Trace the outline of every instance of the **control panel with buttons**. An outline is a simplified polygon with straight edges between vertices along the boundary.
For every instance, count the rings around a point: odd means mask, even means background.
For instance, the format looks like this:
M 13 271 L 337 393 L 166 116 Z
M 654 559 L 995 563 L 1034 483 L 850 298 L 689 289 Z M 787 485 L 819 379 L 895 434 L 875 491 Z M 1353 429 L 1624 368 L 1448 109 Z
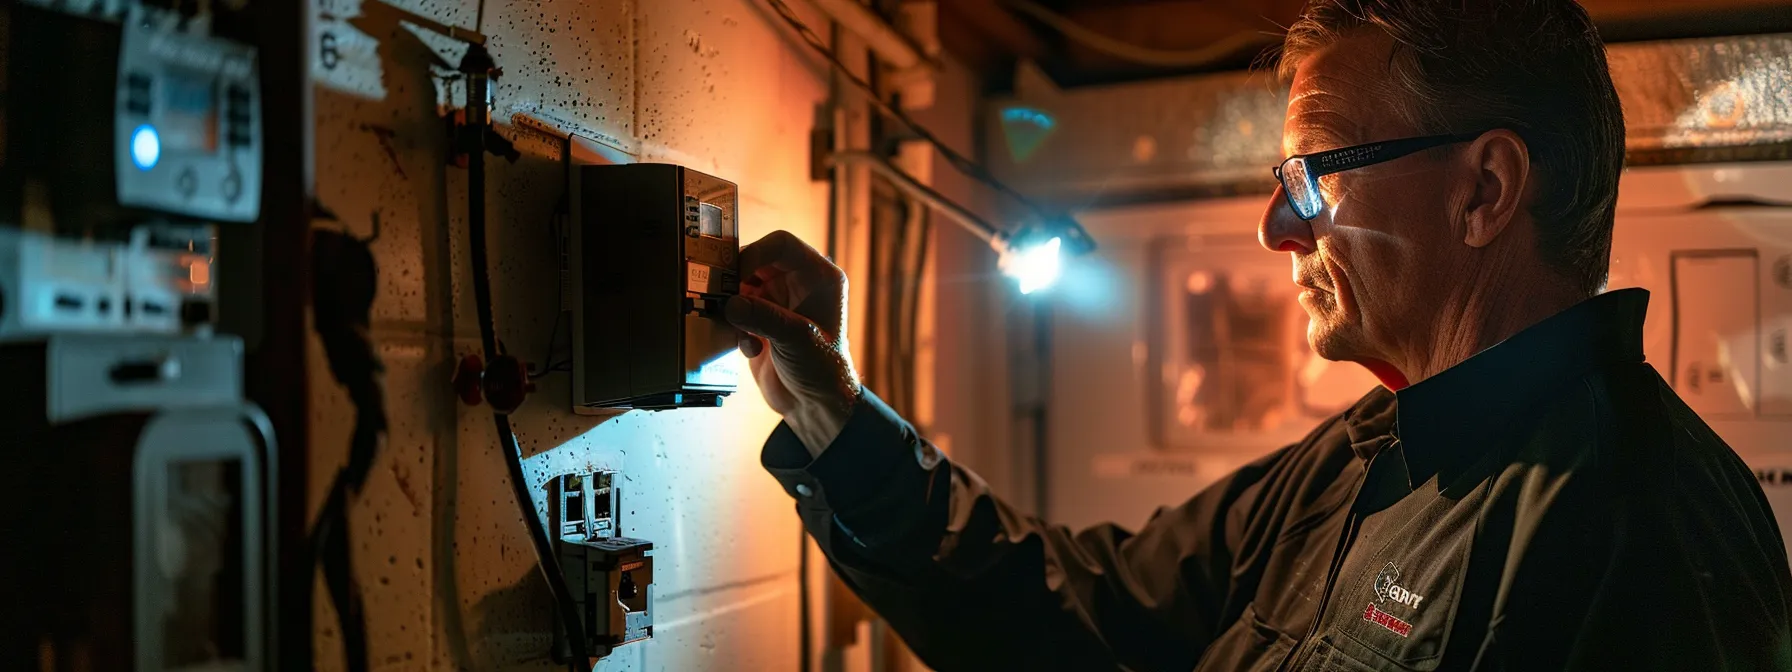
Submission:
M 216 294 L 212 279 L 214 226 L 151 224 L 133 229 L 129 243 L 74 241 L 24 229 L 0 226 L 0 343 L 33 341 L 63 333 L 166 334 L 210 333 Z
M 123 27 L 118 61 L 117 108 L 114 116 L 115 170 L 118 202 L 122 205 L 173 213 L 219 222 L 251 222 L 259 216 L 261 137 L 256 49 L 249 46 L 188 31 L 176 15 L 141 8 Z

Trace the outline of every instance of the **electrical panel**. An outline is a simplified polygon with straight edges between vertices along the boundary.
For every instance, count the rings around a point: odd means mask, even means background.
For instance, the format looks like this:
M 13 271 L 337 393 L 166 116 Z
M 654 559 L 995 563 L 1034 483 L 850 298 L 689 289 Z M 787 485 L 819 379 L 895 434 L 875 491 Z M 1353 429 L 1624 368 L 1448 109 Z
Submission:
M 16 2 L 5 8 L 3 73 L 9 90 L 29 94 L 0 97 L 0 110 L 6 133 L 6 161 L 0 164 L 0 223 L 63 236 L 123 240 L 129 229 L 149 218 L 180 218 L 210 222 L 253 222 L 259 215 L 262 149 L 257 53 L 255 47 L 207 34 L 203 24 L 175 12 L 145 6 L 133 7 L 118 22 Z
M 36 231 L 0 226 L 0 342 L 32 341 L 60 333 L 151 333 L 171 335 L 209 331 L 215 315 L 216 293 L 212 270 L 215 263 L 213 226 L 152 224 L 134 228 L 128 242 L 72 241 Z
M 110 670 L 262 670 L 274 667 L 278 612 L 274 607 L 276 445 L 267 418 L 243 397 L 243 341 L 216 331 L 219 233 L 259 218 L 262 168 L 258 51 L 244 31 L 249 15 L 243 2 L 181 5 L 129 1 L 0 1 L 0 373 L 17 388 L 0 411 L 8 446 L 46 448 L 14 451 L 0 493 L 0 527 L 26 555 L 0 561 L 0 584 L 16 590 L 0 606 L 0 670 L 75 667 Z M 257 296 L 259 243 L 251 232 L 228 247 L 252 272 L 230 274 L 239 296 Z
M 593 412 L 597 409 L 664 409 L 720 405 L 722 398 L 735 390 L 740 373 L 736 331 L 722 318 L 727 299 L 739 292 L 738 192 L 733 183 L 679 166 L 660 164 L 580 166 L 573 176 L 569 265 L 573 320 L 573 403 L 575 412 Z
M 262 156 L 257 50 L 250 45 L 208 34 L 205 22 L 155 7 L 130 5 L 114 16 L 54 4 L 10 3 L 0 8 L 0 82 L 18 95 L 0 96 L 0 128 L 6 128 L 0 172 L 0 342 L 33 342 L 60 333 L 207 334 L 216 320 L 215 245 L 219 223 L 254 221 L 259 215 Z
M 252 222 L 259 214 L 261 148 L 256 50 L 249 46 L 207 36 L 181 34 L 153 23 L 159 21 L 175 26 L 183 20 L 175 15 L 145 16 L 126 22 L 119 58 L 119 75 L 114 86 L 117 113 L 113 122 L 115 153 L 113 164 L 121 203 L 221 221 Z
M 556 545 L 562 572 L 583 620 L 577 629 L 594 656 L 604 656 L 616 647 L 652 637 L 650 590 L 653 579 L 652 542 L 620 536 L 619 516 L 621 503 L 617 472 L 599 471 L 561 476 L 554 481 L 552 497 L 559 538 Z M 556 651 L 565 651 L 564 641 L 556 645 Z

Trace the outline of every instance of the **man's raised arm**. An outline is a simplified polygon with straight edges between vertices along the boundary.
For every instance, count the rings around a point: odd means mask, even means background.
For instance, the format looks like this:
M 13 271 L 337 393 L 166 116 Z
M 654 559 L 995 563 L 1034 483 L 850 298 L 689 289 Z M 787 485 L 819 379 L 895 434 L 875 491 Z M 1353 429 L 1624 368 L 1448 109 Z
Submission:
M 844 336 L 846 276 L 823 256 L 790 234 L 778 232 L 742 249 L 743 292 L 728 305 L 728 318 L 743 332 L 741 347 L 769 404 L 786 418 L 765 446 L 761 461 L 797 503 L 797 512 L 842 579 L 892 626 L 929 666 L 942 670 L 1041 669 L 1188 670 L 1235 615 L 1222 622 L 1237 548 L 1263 490 L 1259 484 L 1291 451 L 1280 451 L 1232 475 L 1179 508 L 1161 511 L 1137 535 L 1108 524 L 1077 533 L 1020 514 L 992 494 L 977 475 L 953 464 L 855 379 Z

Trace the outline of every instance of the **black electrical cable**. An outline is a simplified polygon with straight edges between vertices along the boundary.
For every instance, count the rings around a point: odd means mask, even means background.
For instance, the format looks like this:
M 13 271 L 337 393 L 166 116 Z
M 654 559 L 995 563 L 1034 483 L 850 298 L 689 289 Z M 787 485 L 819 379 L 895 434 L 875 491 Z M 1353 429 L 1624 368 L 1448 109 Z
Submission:
M 500 441 L 512 490 L 538 559 L 538 566 L 546 579 L 564 625 L 573 653 L 568 669 L 584 671 L 589 669 L 589 658 L 576 603 L 571 595 L 550 540 L 535 508 L 521 463 L 521 450 L 505 414 L 493 412 L 494 425 Z M 473 267 L 475 299 L 481 331 L 482 346 L 488 361 L 499 355 L 492 318 L 489 275 L 487 267 L 482 194 L 484 179 L 469 177 L 469 203 L 473 211 L 469 215 L 470 247 Z M 483 160 L 469 160 L 470 176 L 483 171 Z
M 926 205 L 915 199 L 902 199 L 896 212 L 900 213 L 887 245 L 881 240 L 878 247 L 888 249 L 890 270 L 884 275 L 888 280 L 881 309 L 889 326 L 878 336 L 887 342 L 880 353 L 883 358 L 877 365 L 882 367 L 884 377 L 880 391 L 902 412 L 913 412 L 918 399 L 915 356 L 918 345 L 918 322 L 921 299 L 921 285 L 927 261 L 931 223 Z
M 904 220 L 904 237 L 915 251 L 911 254 L 908 247 L 904 248 L 904 260 L 910 270 L 898 276 L 897 281 L 904 284 L 905 298 L 902 313 L 896 316 L 898 327 L 897 336 L 898 374 L 905 381 L 906 405 L 910 412 L 915 412 L 918 396 L 915 361 L 917 323 L 924 269 L 920 264 L 922 251 L 927 242 L 919 237 L 926 209 L 922 204 L 911 200 L 907 204 L 909 217 Z
M 955 150 L 920 123 L 898 108 L 885 101 L 873 85 L 854 74 L 782 0 L 765 0 L 809 47 L 823 57 L 842 77 L 860 91 L 869 103 L 885 115 L 898 121 L 921 139 L 931 145 L 959 172 L 1007 196 L 1028 209 L 1043 220 L 1057 219 L 1053 214 L 995 177 L 984 167 Z
M 907 238 L 910 220 L 910 201 L 898 193 L 891 199 L 894 206 L 886 212 L 892 216 L 888 265 L 889 270 L 878 281 L 887 284 L 884 306 L 888 325 L 884 335 L 886 343 L 883 349 L 888 386 L 902 413 L 913 413 L 913 406 L 908 403 L 912 397 L 909 387 L 910 381 L 903 377 L 903 317 L 906 313 L 904 307 L 908 299 Z
M 555 316 L 547 346 L 542 351 L 541 367 L 532 375 L 543 375 L 563 370 L 562 365 L 570 366 L 571 361 L 555 362 L 555 349 L 566 313 L 565 298 L 566 275 L 568 267 L 566 260 L 567 253 L 564 235 L 566 220 L 570 215 L 571 156 L 573 139 L 571 134 L 564 137 L 561 156 L 564 188 L 554 213 L 550 218 L 548 228 L 551 248 L 559 263 L 559 275 L 556 285 Z
M 902 337 L 906 345 L 902 359 L 907 369 L 905 374 L 911 385 L 911 396 L 916 384 L 916 360 L 915 355 L 918 348 L 918 323 L 920 302 L 920 282 L 926 271 L 931 241 L 932 215 L 923 204 L 917 202 L 910 205 L 919 210 L 918 215 L 917 249 L 915 254 L 914 273 L 915 282 L 913 297 L 907 308 L 905 324 L 906 335 Z M 908 400 L 911 408 L 917 401 L 912 397 Z
M 488 130 L 486 103 L 487 74 L 496 68 L 481 45 L 470 45 L 461 69 L 469 74 L 467 80 L 469 102 L 467 135 L 468 175 L 468 222 L 474 294 L 483 351 L 488 364 L 501 354 L 495 331 L 487 254 L 485 219 L 485 134 Z M 577 604 L 570 592 L 550 538 L 540 520 L 521 463 L 521 450 L 505 414 L 494 411 L 493 420 L 501 445 L 512 490 L 537 557 L 538 564 L 555 602 L 573 654 L 567 662 L 569 670 L 589 672 L 590 659 Z
M 554 214 L 549 223 L 550 245 L 559 263 L 559 277 L 556 285 L 555 318 L 550 330 L 550 337 L 542 355 L 542 366 L 531 375 L 544 376 L 556 373 L 571 373 L 572 357 L 556 361 L 556 348 L 567 311 L 565 303 L 565 292 L 569 274 L 567 229 L 571 215 L 570 186 L 573 175 L 572 153 L 575 134 L 570 133 L 562 138 L 563 142 L 561 157 L 564 188 Z
M 883 265 L 881 261 L 886 248 L 882 243 L 882 232 L 879 204 L 873 191 L 871 207 L 866 223 L 867 237 L 866 276 L 869 280 L 865 294 L 867 304 L 863 312 L 864 337 L 862 346 L 867 366 L 862 369 L 861 382 L 867 387 L 881 394 L 885 393 L 884 384 L 888 379 L 885 374 L 886 359 L 882 358 L 884 334 L 880 329 L 885 318 L 879 313 L 887 303 L 887 292 L 880 293 Z
M 558 336 L 564 315 L 564 311 L 557 310 L 556 317 L 551 328 L 551 334 L 547 346 L 543 349 L 541 368 L 533 370 L 537 373 L 542 373 L 553 371 L 558 364 L 553 361 Z

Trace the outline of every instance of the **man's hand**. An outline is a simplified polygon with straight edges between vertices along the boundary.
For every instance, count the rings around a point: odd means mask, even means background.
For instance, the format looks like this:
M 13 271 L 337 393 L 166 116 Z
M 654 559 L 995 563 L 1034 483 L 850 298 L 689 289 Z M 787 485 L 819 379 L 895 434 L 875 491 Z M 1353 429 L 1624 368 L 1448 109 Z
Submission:
M 741 294 L 729 300 L 725 317 L 741 331 L 740 346 L 768 404 L 781 414 L 812 455 L 817 457 L 841 433 L 862 391 L 853 367 L 845 335 L 847 284 L 845 273 L 815 250 L 787 231 L 777 231 L 743 248 L 740 256 Z

